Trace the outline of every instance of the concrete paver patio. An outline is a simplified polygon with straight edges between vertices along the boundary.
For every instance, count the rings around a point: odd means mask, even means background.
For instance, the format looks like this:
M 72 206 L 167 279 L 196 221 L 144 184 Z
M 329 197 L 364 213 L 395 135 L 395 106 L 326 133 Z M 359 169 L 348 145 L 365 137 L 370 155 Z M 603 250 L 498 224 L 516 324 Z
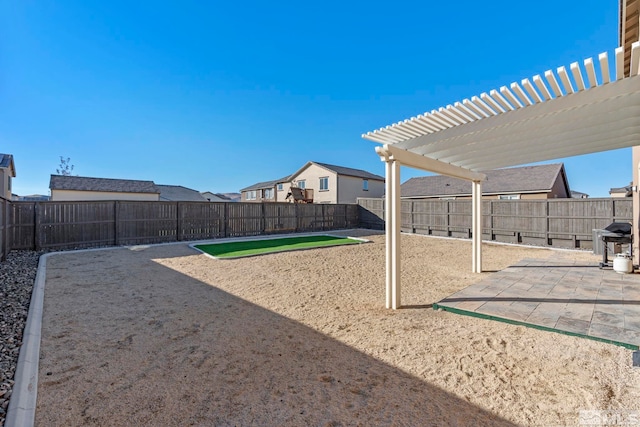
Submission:
M 495 273 L 485 279 L 454 294 L 437 303 L 434 307 L 458 313 L 501 320 L 609 342 L 635 349 L 640 345 L 640 274 L 621 274 L 609 269 L 600 269 L 597 264 L 592 264 L 582 261 L 525 259 L 517 264 Z

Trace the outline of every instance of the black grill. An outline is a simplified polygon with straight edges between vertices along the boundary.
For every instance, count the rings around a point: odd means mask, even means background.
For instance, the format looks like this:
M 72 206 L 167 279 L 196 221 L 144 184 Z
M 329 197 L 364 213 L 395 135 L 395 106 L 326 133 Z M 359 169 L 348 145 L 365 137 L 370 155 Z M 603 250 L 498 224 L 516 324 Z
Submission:
M 600 237 L 603 243 L 603 258 L 599 268 L 608 267 L 612 267 L 608 259 L 608 243 L 612 243 L 620 245 L 625 244 L 629 244 L 629 255 L 632 256 L 632 244 L 633 238 L 631 224 L 623 222 L 614 222 L 609 225 L 599 232 Z

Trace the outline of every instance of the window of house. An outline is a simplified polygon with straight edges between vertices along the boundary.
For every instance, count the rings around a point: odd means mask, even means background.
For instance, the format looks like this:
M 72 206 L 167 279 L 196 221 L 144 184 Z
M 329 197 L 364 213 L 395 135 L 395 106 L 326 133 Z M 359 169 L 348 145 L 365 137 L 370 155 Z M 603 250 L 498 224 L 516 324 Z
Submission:
M 327 177 L 321 177 L 320 180 L 320 191 L 327 191 L 329 186 L 329 178 Z
M 247 191 L 246 200 L 256 200 L 256 191 L 254 190 L 252 191 Z
M 277 184 L 277 191 L 283 191 L 283 185 L 284 184 L 281 183 Z
M 520 199 L 520 195 L 518 194 L 513 194 L 509 195 L 499 195 L 499 199 L 502 200 L 516 200 Z
M 264 190 L 264 198 L 267 199 L 273 199 L 274 192 L 275 191 L 271 188 Z
M 301 180 L 297 182 L 298 188 L 305 189 L 306 187 L 306 182 L 305 180 Z
M 368 191 L 368 181 L 367 179 L 363 179 L 363 191 Z

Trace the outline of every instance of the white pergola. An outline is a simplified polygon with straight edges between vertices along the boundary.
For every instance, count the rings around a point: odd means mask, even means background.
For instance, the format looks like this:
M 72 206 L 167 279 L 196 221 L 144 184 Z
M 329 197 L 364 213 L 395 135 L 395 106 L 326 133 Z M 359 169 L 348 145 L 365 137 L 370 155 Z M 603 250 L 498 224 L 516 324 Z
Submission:
M 613 73 L 610 73 L 608 53 L 599 54 L 597 62 L 590 58 L 584 60 L 582 68 L 578 62 L 572 63 L 568 70 L 564 67 L 516 83 L 446 106 L 362 135 L 366 139 L 383 144 L 376 147 L 376 152 L 386 164 L 386 192 L 385 213 L 386 235 L 386 307 L 396 309 L 401 306 L 400 226 L 401 222 L 400 165 L 472 181 L 472 272 L 482 272 L 482 182 L 486 177 L 481 171 L 640 145 L 640 41 L 632 45 L 630 73 L 625 75 L 623 47 L 615 49 Z

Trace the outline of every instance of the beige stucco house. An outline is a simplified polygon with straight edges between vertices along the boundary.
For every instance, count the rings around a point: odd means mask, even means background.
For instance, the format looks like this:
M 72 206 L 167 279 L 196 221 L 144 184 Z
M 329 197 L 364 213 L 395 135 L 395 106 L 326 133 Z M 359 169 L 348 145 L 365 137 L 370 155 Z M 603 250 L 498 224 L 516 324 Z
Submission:
M 98 178 L 74 176 L 51 175 L 50 181 L 51 201 L 58 201 L 119 200 L 143 201 L 156 201 L 160 200 L 160 191 L 153 181 Z
M 291 200 L 291 187 L 301 188 L 312 191 L 313 203 L 324 203 L 343 204 L 356 203 L 357 198 L 361 197 L 378 198 L 384 195 L 385 186 L 383 177 L 363 170 L 317 162 L 309 161 L 286 181 L 277 187 L 277 197 Z
M 563 163 L 509 168 L 485 171 L 487 178 L 482 187 L 482 193 L 483 199 L 533 199 L 570 198 L 571 194 Z M 401 199 L 471 199 L 472 187 L 470 182 L 455 178 L 442 175 L 412 178 L 401 185 Z
M 9 154 L 4 154 L 0 153 L 0 197 L 1 197 L 7 200 L 12 200 L 12 180 L 16 175 L 15 165 L 14 163 L 13 156 Z

